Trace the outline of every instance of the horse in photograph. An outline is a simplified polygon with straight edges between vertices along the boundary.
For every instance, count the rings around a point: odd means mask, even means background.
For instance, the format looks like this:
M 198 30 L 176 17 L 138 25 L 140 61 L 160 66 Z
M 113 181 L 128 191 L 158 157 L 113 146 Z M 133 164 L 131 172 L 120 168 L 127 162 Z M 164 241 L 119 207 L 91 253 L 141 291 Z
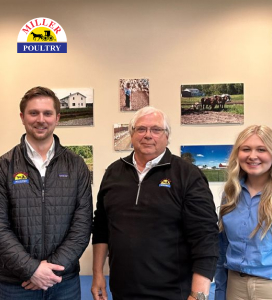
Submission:
M 222 95 L 220 96 L 218 95 L 214 96 L 218 98 L 217 99 L 219 107 L 220 110 L 224 110 L 225 108 L 225 103 L 228 101 L 230 101 L 230 96 L 228 95 Z
M 206 106 L 207 108 L 211 107 L 211 110 L 214 110 L 215 107 L 218 103 L 218 101 L 216 97 L 205 97 L 201 98 L 201 106 L 203 110 L 206 110 Z

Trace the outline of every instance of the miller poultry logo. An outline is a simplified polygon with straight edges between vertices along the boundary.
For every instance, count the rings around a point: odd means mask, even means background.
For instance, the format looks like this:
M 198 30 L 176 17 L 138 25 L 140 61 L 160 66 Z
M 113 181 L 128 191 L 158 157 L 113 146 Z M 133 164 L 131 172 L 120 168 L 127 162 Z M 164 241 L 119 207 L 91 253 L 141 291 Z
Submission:
M 14 177 L 13 184 L 28 183 L 29 183 L 28 174 L 24 172 L 19 172 L 17 173 L 16 173 L 12 176 Z
M 163 179 L 162 181 L 161 179 L 159 186 L 162 187 L 166 187 L 170 188 L 171 186 L 171 180 L 167 179 Z
M 64 30 L 58 23 L 51 19 L 42 17 L 31 20 L 24 25 L 21 29 L 18 36 L 17 43 L 17 53 L 67 53 L 67 40 L 66 35 Z

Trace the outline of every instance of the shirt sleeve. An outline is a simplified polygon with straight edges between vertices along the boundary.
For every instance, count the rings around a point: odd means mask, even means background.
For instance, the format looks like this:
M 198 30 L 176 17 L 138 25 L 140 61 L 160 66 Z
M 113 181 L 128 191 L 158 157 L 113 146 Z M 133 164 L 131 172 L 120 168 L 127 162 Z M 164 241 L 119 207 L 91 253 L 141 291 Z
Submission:
M 226 292 L 228 275 L 228 271 L 224 266 L 224 265 L 226 261 L 226 253 L 228 245 L 228 241 L 225 232 L 220 232 L 219 237 L 219 257 L 215 274 L 215 300 L 226 300 Z

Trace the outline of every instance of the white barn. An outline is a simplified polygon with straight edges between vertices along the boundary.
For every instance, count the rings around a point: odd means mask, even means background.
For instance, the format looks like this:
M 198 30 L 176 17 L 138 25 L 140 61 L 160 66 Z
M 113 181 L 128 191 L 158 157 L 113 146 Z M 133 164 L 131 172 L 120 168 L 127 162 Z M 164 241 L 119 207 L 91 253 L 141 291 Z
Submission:
M 68 108 L 86 108 L 86 96 L 85 96 L 78 92 L 71 94 L 61 99 L 60 100 L 61 109 Z

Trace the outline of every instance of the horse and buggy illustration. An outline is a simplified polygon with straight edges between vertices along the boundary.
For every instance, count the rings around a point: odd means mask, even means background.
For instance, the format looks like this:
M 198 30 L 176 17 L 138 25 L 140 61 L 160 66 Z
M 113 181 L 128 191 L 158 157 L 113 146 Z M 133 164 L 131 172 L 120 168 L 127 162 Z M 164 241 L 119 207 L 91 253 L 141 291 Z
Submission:
M 42 40 L 43 41 L 54 41 L 54 36 L 52 36 L 50 30 L 45 30 L 44 33 L 45 31 L 45 35 L 41 34 L 35 34 L 32 30 L 31 34 L 33 35 L 33 40 L 36 41 Z

